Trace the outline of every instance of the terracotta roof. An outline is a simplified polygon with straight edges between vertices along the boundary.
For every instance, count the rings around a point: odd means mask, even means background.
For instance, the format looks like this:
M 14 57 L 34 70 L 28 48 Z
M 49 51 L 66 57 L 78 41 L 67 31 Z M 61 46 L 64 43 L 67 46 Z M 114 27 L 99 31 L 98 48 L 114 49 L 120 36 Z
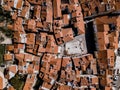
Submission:
M 33 74 L 29 74 L 27 77 L 23 90 L 28 90 L 32 89 L 32 86 L 35 80 L 35 75 Z
M 61 74 L 60 77 L 61 79 L 65 79 L 66 75 L 64 70 L 61 70 Z
M 116 16 L 109 17 L 105 15 L 97 18 L 95 14 L 100 14 L 108 12 L 114 10 L 120 10 L 120 2 L 117 0 L 78 0 L 20 0 L 1 0 L 0 3 L 3 1 L 3 4 L 1 5 L 5 11 L 9 11 L 14 24 L 7 25 L 7 27 L 13 31 L 13 41 L 14 45 L 9 45 L 5 47 L 10 53 L 14 53 L 15 57 L 11 54 L 5 54 L 4 57 L 5 60 L 8 61 L 12 60 L 14 58 L 18 60 L 18 66 L 13 65 L 8 67 L 9 71 L 16 73 L 18 68 L 19 73 L 24 74 L 28 74 L 23 90 L 31 90 L 33 87 L 33 85 L 36 81 L 36 75 L 39 74 L 39 77 L 43 80 L 43 84 L 39 88 L 39 90 L 48 89 L 54 88 L 61 90 L 80 90 L 78 89 L 84 90 L 88 89 L 93 90 L 97 90 L 99 86 L 103 86 L 103 89 L 108 90 L 112 89 L 110 88 L 112 80 L 109 76 L 113 76 L 113 69 L 115 61 L 114 58 L 115 57 L 114 50 L 118 48 L 118 41 L 120 25 L 120 17 Z M 65 49 L 66 45 L 64 44 L 71 41 L 79 35 L 85 34 L 85 28 L 86 30 L 85 24 L 90 22 L 83 22 L 86 21 L 86 16 L 90 16 L 93 15 L 94 25 L 96 22 L 97 31 L 95 34 L 97 38 L 96 38 L 98 45 L 98 50 L 95 59 L 92 54 L 87 54 L 79 56 L 75 55 L 74 57 L 68 55 L 66 50 L 61 50 L 63 52 L 60 52 L 60 49 Z M 111 24 L 115 24 L 116 30 L 111 32 Z M 4 77 L 9 78 L 9 74 Z M 61 73 L 60 78 L 59 77 L 58 73 Z M 0 81 L 4 81 L 1 78 L 0 76 Z M 99 66 L 100 71 L 97 72 Z M 81 48 L 85 45 L 81 45 L 80 50 Z M 100 75 L 97 73 L 98 72 L 100 73 Z M 94 14 L 95 16 L 96 18 L 94 18 Z M 91 17 L 90 20 L 91 22 Z M 77 44 L 79 43 L 74 43 Z M 2 83 L 1 84 L 3 87 Z
M 109 58 L 114 57 L 114 51 L 110 49 L 106 49 L 108 50 L 103 50 L 98 52 L 98 58 L 102 58 L 106 59 Z
M 80 20 L 82 21 L 74 23 L 74 25 L 78 30 L 78 35 L 84 34 L 85 32 L 85 28 L 83 19 Z
M 33 65 L 28 65 L 28 66 L 27 70 L 28 74 L 33 74 L 34 70 L 33 67 L 34 69 Z
M 9 67 L 9 71 L 16 74 L 17 72 L 17 66 L 15 65 L 13 65 Z
M 56 31 L 59 30 L 60 30 L 63 25 L 63 20 L 61 19 L 59 20 L 54 20 L 54 33 L 58 32 Z
M 54 68 L 54 69 L 59 70 L 60 70 L 61 66 L 62 59 L 61 58 L 57 58 L 56 61 L 57 62 Z
M 89 90 L 97 90 L 95 89 L 97 88 L 93 87 Z
M 24 61 L 33 61 L 33 55 L 31 54 L 26 53 L 25 56 Z
M 7 4 L 3 6 L 4 10 L 7 11 L 11 11 L 11 4 L 13 7 L 13 2 L 11 3 L 8 2 Z M 10 4 L 10 5 L 9 6 L 9 4 Z
M 86 59 L 90 61 L 94 59 L 92 54 L 87 54 L 82 57 L 86 57 Z
M 15 54 L 15 58 L 19 61 L 23 61 L 24 57 L 24 54 L 22 54 L 18 53 L 20 54 Z
M 21 15 L 22 17 L 26 17 L 27 16 L 27 12 L 28 12 L 30 7 L 23 7 L 22 12 L 21 10 Z
M 45 48 L 40 46 L 39 45 L 38 52 L 40 53 L 44 53 L 45 52 Z
M 37 5 L 35 5 L 34 10 L 34 16 L 37 20 L 38 19 L 40 18 L 41 10 L 41 6 Z
M 57 44 L 62 44 L 63 42 L 63 33 L 61 31 L 57 31 L 59 32 L 55 33 L 55 37 L 57 42 Z
M 104 32 L 109 31 L 109 25 L 107 24 L 99 24 L 101 25 L 97 25 L 97 31 L 100 32 Z
M 105 86 L 105 90 L 112 90 L 112 88 L 111 87 Z
M 68 28 L 66 29 L 62 29 L 63 39 L 64 42 L 66 42 L 70 41 L 74 39 L 73 34 L 72 28 Z
M 3 79 L 4 78 L 0 77 L 0 89 L 2 90 L 3 88 Z
M 82 60 L 80 62 L 82 69 L 82 70 L 86 71 L 86 69 L 90 63 L 90 61 L 89 61 L 84 57 L 82 57 Z
M 29 44 L 33 44 L 34 46 L 35 40 L 35 34 L 33 33 L 28 33 L 27 36 L 27 42 L 25 43 Z
M 34 56 L 33 60 L 36 62 L 40 61 L 40 57 L 38 56 Z
M 14 48 L 20 49 L 24 49 L 25 44 L 14 44 Z
M 42 87 L 49 89 L 51 89 L 52 85 L 48 84 L 50 83 L 44 82 L 43 81 Z
M 27 26 L 28 24 L 27 28 L 31 30 L 31 32 L 37 32 L 36 27 L 36 23 L 34 19 L 29 19 L 31 20 L 28 20 Z
M 109 42 L 107 32 L 97 32 L 97 36 L 98 40 L 99 49 L 102 50 L 106 49 L 106 44 L 110 43 Z
M 22 25 L 23 19 L 19 17 L 18 16 L 15 22 L 13 27 L 14 31 L 23 32 L 23 28 Z
M 65 26 L 70 24 L 69 23 L 70 18 L 69 14 L 64 14 L 63 17 L 63 22 Z
M 43 28 L 43 26 L 42 22 L 38 21 L 36 23 L 36 27 L 39 28 Z
M 13 86 L 9 86 L 8 90 L 15 90 Z
M 30 86 L 33 84 L 27 83 L 26 83 L 23 89 L 24 90 L 29 90 L 33 87 Z
M 18 0 L 17 3 L 16 7 L 17 9 L 21 9 L 22 8 L 23 0 Z
M 59 88 L 59 90 L 72 90 L 70 86 L 64 85 L 60 85 Z
M 25 0 L 24 5 L 26 6 L 30 6 L 30 2 L 29 4 L 28 0 Z
M 80 65 L 80 58 L 79 58 L 75 57 L 77 58 L 72 58 L 74 63 L 75 67 L 79 67 Z
M 12 19 L 15 20 L 17 19 L 17 12 L 14 12 L 13 16 L 12 14 Z
M 89 85 L 88 81 L 86 77 L 81 77 L 81 86 L 88 86 Z
M 109 18 L 108 16 L 104 16 L 102 17 L 94 19 L 96 20 L 96 24 L 107 24 L 112 23 L 116 23 L 117 17 L 113 17 Z
M 92 84 L 98 84 L 99 82 L 98 77 L 92 77 Z
M 49 75 L 45 74 L 43 78 L 44 81 L 50 83 L 51 79 L 50 79 Z
M 34 0 L 28 0 L 28 2 L 30 2 L 32 4 L 36 4 L 41 5 L 42 1 L 43 0 L 36 0 L 38 1 Z
M 94 58 L 91 62 L 90 67 L 93 71 L 93 74 L 97 74 L 97 64 L 95 63 L 97 63 L 95 59 Z
M 34 65 L 34 70 L 39 72 L 40 66 L 38 65 Z
M 56 18 L 61 17 L 61 13 L 62 15 L 60 6 L 61 4 L 61 0 L 55 0 L 53 1 L 54 9 L 53 7 L 54 11 L 54 18 Z
M 66 67 L 68 63 L 69 64 L 71 60 L 71 58 L 70 57 L 63 57 L 62 63 L 62 67 Z
M 53 39 L 52 41 L 48 41 L 46 48 L 46 52 L 53 53 L 58 53 L 58 47 Z
M 46 4 L 48 4 L 47 9 L 46 22 L 51 23 L 52 25 L 53 19 L 53 12 L 52 14 L 53 10 L 52 2 L 50 0 L 49 3 Z
M 51 61 L 49 60 L 53 57 L 52 56 L 51 54 L 44 54 L 42 60 L 45 61 Z
M 59 31 L 56 33 L 55 34 L 56 39 L 63 37 L 63 33 L 60 31 Z
M 6 50 L 11 51 L 15 50 L 14 49 L 14 45 L 7 45 L 6 48 Z
M 13 33 L 14 37 L 13 35 L 14 42 L 21 42 L 20 32 L 19 34 L 19 32 L 15 32 Z
M 14 53 L 17 54 L 19 53 L 19 49 L 18 48 L 14 48 Z
M 79 11 L 79 10 L 75 10 L 77 11 L 72 12 L 72 18 L 77 17 L 82 17 L 82 12 Z
M 78 0 L 70 0 L 72 4 L 73 3 L 75 4 L 78 3 Z
M 13 59 L 13 55 L 11 54 L 4 54 L 4 60 L 7 61 L 12 61 Z

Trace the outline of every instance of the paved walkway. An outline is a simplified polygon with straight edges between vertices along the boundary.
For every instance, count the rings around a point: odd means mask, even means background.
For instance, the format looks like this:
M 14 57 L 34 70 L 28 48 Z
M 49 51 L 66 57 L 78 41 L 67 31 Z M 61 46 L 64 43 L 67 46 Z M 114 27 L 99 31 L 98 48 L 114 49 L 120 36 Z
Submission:
M 0 44 L 12 44 L 12 41 L 10 37 L 9 39 L 6 35 L 5 37 L 5 33 L 4 35 L 0 30 L 0 36 L 1 36 L 5 39 L 2 43 L 1 41 Z
M 114 75 L 118 77 L 116 81 L 114 81 L 115 87 L 114 86 L 115 89 L 113 90 L 120 90 L 120 75 L 117 75 L 117 71 L 118 70 L 119 70 L 118 74 L 119 72 L 120 74 L 120 57 L 117 52 L 117 50 L 115 50 L 116 58 L 115 67 L 114 68 L 116 71 L 114 74 Z M 120 43 L 119 41 L 118 47 L 120 48 Z

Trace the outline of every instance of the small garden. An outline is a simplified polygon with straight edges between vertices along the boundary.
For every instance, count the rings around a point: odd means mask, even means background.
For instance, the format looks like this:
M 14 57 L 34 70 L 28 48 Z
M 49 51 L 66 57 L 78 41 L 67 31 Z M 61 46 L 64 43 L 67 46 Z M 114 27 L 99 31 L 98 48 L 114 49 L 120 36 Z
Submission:
M 17 90 L 23 90 L 23 89 L 26 79 L 27 76 L 26 75 L 22 75 L 16 74 L 14 77 L 9 80 L 9 83 Z
M 5 51 L 5 45 L 0 45 L 0 65 L 4 63 L 4 59 L 3 58 Z

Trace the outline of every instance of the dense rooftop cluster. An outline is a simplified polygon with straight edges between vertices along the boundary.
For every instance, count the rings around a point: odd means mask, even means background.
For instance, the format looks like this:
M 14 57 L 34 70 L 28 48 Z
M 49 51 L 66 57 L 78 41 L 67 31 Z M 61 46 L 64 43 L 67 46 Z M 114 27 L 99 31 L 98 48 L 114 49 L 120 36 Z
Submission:
M 119 11 L 120 7 L 120 1 L 118 0 L 80 0 L 81 2 L 81 6 L 83 10 L 83 15 L 85 16 L 89 16 L 101 13 L 105 12 L 118 11 Z
M 13 45 L 6 45 L 6 52 L 4 55 L 4 60 L 6 63 L 6 70 L 5 77 L 8 81 L 16 75 L 16 74 L 27 75 L 23 89 L 24 90 L 33 90 L 35 85 L 37 80 L 40 80 L 41 83 L 37 89 L 40 90 L 99 90 L 97 89 L 104 90 L 111 90 L 112 88 L 114 65 L 115 59 L 115 55 L 114 50 L 118 49 L 118 41 L 120 25 L 120 17 L 118 16 L 111 17 L 107 16 L 100 17 L 94 19 L 94 26 L 96 30 L 95 34 L 96 36 L 97 50 L 95 55 L 88 53 L 87 48 L 85 36 L 85 26 L 84 17 L 107 11 L 118 10 L 120 9 L 120 0 L 1 0 L 1 4 L 5 12 L 10 12 L 12 19 L 14 23 L 6 26 L 13 32 Z M 9 83 L 7 86 L 8 90 L 15 90 L 16 88 Z M 2 77 L 0 77 L 1 85 L 0 89 L 4 88 L 3 81 Z

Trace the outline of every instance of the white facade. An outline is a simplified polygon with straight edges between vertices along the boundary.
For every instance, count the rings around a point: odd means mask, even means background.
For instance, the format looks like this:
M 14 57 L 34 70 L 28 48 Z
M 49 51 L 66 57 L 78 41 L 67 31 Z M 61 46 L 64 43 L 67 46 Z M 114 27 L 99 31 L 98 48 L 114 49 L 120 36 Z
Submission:
M 21 43 L 26 43 L 27 38 L 26 40 L 26 34 L 20 34 L 21 39 Z
M 18 1 L 19 0 L 14 0 L 14 8 L 16 8 Z
M 0 0 L 0 5 L 3 5 L 3 0 Z

